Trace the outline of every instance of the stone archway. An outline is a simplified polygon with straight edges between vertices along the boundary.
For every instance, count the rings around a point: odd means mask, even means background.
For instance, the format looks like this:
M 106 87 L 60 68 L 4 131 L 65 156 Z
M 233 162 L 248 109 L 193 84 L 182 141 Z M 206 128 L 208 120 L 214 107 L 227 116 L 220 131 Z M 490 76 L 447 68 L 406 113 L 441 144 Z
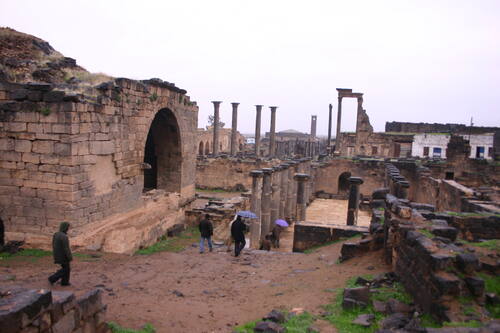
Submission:
M 162 189 L 168 192 L 180 192 L 181 188 L 181 174 L 182 158 L 180 132 L 176 117 L 170 109 L 160 109 L 156 114 L 150 126 L 145 147 L 144 162 L 152 166 L 144 171 L 144 191 L 155 189 Z
M 204 155 L 204 144 L 202 140 L 199 144 L 198 154 L 200 155 Z
M 344 172 L 339 176 L 338 181 L 338 194 L 347 194 L 349 190 L 349 178 L 351 177 L 351 173 L 349 172 Z

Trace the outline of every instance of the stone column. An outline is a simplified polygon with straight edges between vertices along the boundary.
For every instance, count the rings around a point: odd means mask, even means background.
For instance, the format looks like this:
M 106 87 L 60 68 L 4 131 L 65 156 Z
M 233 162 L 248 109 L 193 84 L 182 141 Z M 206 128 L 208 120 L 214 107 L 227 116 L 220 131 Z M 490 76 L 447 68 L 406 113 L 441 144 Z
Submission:
M 330 150 L 331 144 L 331 140 L 332 122 L 332 104 L 329 104 L 329 114 L 328 131 L 328 135 L 327 144 L 328 150 Z
M 398 174 L 393 177 L 393 182 L 394 194 L 397 198 L 401 198 L 401 189 L 400 182 L 402 182 L 406 180 L 405 177 Z
M 277 107 L 275 106 L 270 106 L 271 114 L 270 134 L 270 142 L 269 153 L 269 157 L 275 157 L 276 147 L 275 133 L 276 121 L 276 111 Z
M 284 163 L 280 165 L 281 169 L 280 200 L 279 213 L 278 215 L 280 219 L 287 219 L 289 215 L 286 215 L 286 204 L 288 196 L 288 190 L 289 174 L 288 176 L 289 170 L 289 165 L 286 163 Z
M 338 107 L 337 120 L 336 137 L 336 141 L 335 150 L 340 152 L 340 141 L 341 125 L 342 105 L 342 97 L 339 96 L 338 99 Z
M 296 193 L 296 191 L 294 187 L 295 182 L 293 181 L 294 171 L 294 166 L 295 162 L 294 161 L 290 161 L 286 164 L 288 164 L 288 176 L 287 197 L 285 207 L 285 218 L 286 218 L 290 219 L 286 221 L 292 222 L 295 217 L 293 207 L 295 206 L 293 205 L 294 199 L 294 193 Z
M 262 184 L 263 172 L 259 170 L 254 170 L 249 173 L 252 177 L 252 187 L 251 202 L 251 206 L 250 210 L 255 213 L 258 217 L 257 219 L 253 220 L 250 226 L 250 246 L 255 249 L 258 249 L 260 245 L 261 219 L 261 204 L 262 188 Z
M 363 180 L 359 177 L 350 177 L 349 179 L 350 187 L 348 204 L 347 225 L 357 225 L 358 210 L 359 204 L 359 185 L 363 184 Z
M 255 154 L 257 158 L 260 157 L 260 141 L 261 121 L 261 117 L 262 105 L 256 105 L 256 119 L 255 138 Z
M 282 167 L 278 166 L 273 167 L 272 184 L 271 207 L 271 230 L 274 226 L 274 223 L 279 217 L 280 198 L 281 196 L 280 192 L 281 188 L 281 168 Z
M 402 199 L 408 199 L 408 190 L 410 186 L 410 183 L 407 181 L 400 181 L 398 182 L 399 188 L 399 198 Z
M 357 97 L 357 120 L 359 120 L 360 119 L 359 114 L 362 113 L 363 109 L 362 105 L 363 101 L 363 100 L 362 96 L 358 96 L 360 97 Z M 356 124 L 356 133 L 358 133 L 359 129 L 359 128 L 361 124 L 357 121 Z
M 312 115 L 311 118 L 311 136 L 313 139 L 316 138 L 317 121 L 317 117 L 316 115 Z
M 294 174 L 294 178 L 297 182 L 297 211 L 296 215 L 297 217 L 297 221 L 305 221 L 306 213 L 306 209 L 307 201 L 305 187 L 306 187 L 306 183 L 309 179 L 309 175 L 301 173 Z
M 316 165 L 311 165 L 310 169 L 311 171 L 310 175 L 311 175 L 310 185 L 309 198 L 309 203 L 311 203 L 314 199 L 314 198 L 316 191 L 315 187 L 316 185 L 316 181 L 318 169 L 318 166 Z
M 232 104 L 231 102 L 232 108 L 232 121 L 231 138 L 230 155 L 233 156 L 236 154 L 237 148 L 237 120 L 237 115 L 238 117 L 237 111 L 239 103 L 233 102 Z
M 261 234 L 260 232 L 261 241 L 265 236 L 270 231 L 271 209 L 271 200 L 272 188 L 271 181 L 273 170 L 269 168 L 262 169 L 263 175 L 262 195 L 261 206 Z
M 213 134 L 213 156 L 217 156 L 219 152 L 219 107 L 222 102 L 220 101 L 211 101 L 214 105 L 214 113 Z

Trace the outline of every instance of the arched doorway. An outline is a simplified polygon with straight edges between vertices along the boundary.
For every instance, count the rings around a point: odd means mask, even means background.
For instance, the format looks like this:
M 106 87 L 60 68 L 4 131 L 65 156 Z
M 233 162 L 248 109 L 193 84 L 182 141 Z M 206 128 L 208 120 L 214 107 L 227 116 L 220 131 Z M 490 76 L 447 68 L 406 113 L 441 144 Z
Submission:
M 351 177 L 351 173 L 349 172 L 344 172 L 339 176 L 338 181 L 338 194 L 347 194 L 349 190 L 349 178 Z
M 209 155 L 210 153 L 210 143 L 207 141 L 205 144 L 205 155 Z
M 202 140 L 199 144 L 199 150 L 198 154 L 201 155 L 205 154 L 204 153 L 204 144 Z
M 180 136 L 179 128 L 174 114 L 168 109 L 161 109 L 155 116 L 150 126 L 145 147 L 144 162 L 152 167 L 144 170 L 144 191 L 155 189 L 162 189 L 168 192 L 180 192 L 181 184 L 181 168 L 182 160 Z

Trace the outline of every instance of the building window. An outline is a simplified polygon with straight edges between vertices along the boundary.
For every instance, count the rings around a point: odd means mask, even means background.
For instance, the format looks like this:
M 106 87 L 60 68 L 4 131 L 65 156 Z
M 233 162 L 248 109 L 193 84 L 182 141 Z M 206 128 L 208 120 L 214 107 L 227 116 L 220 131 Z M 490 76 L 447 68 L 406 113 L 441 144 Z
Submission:
M 448 180 L 453 180 L 454 178 L 454 172 L 446 172 L 445 175 L 445 179 Z
M 488 157 L 492 157 L 493 155 L 493 147 L 488 147 Z
M 372 155 L 374 156 L 378 154 L 378 147 L 374 146 L 372 146 Z
M 429 155 L 429 147 L 424 147 L 423 150 L 423 155 L 424 157 L 428 157 Z
M 442 149 L 438 147 L 434 147 L 433 149 L 433 153 L 432 157 L 436 157 L 439 158 L 441 157 L 441 153 Z
M 477 146 L 476 149 L 476 158 L 484 158 L 484 156 L 485 148 L 482 146 Z

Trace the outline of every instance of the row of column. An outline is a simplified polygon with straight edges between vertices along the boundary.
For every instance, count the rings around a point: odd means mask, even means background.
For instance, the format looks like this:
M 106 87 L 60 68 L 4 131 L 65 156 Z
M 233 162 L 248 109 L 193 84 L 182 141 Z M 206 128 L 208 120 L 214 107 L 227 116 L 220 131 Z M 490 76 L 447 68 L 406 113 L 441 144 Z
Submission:
M 212 151 L 214 156 L 219 155 L 219 128 L 220 116 L 219 112 L 221 101 L 212 101 L 214 108 L 213 141 Z M 230 155 L 235 156 L 237 149 L 237 129 L 238 107 L 239 103 L 233 102 L 232 104 L 232 121 L 231 134 Z M 270 106 L 271 115 L 269 157 L 276 157 L 276 114 L 277 106 Z M 317 116 L 313 115 L 311 118 L 311 130 L 310 141 L 306 143 L 306 151 L 305 155 L 313 157 L 317 154 L 318 148 L 315 141 L 317 125 Z M 255 139 L 255 154 L 258 158 L 261 154 L 261 147 L 260 143 L 261 133 L 261 123 L 262 105 L 256 105 L 256 116 Z M 330 114 L 329 136 L 330 138 L 331 126 L 331 116 Z
M 219 111 L 221 101 L 212 101 L 214 108 L 213 140 L 213 153 L 215 157 L 219 152 L 219 118 L 220 120 Z M 238 107 L 239 103 L 231 103 L 232 107 L 232 120 L 231 135 L 230 156 L 235 156 L 237 148 L 237 127 Z M 269 157 L 275 157 L 276 149 L 276 114 L 277 106 L 270 106 L 271 114 L 270 137 Z M 262 105 L 256 105 L 256 117 L 255 140 L 255 155 L 260 157 L 261 118 Z
M 272 168 L 266 168 L 259 170 L 254 170 L 250 173 L 252 180 L 251 211 L 257 214 L 259 220 L 252 222 L 250 233 L 250 238 L 251 246 L 255 248 L 259 246 L 260 241 L 271 231 L 274 222 L 278 219 L 284 219 L 289 222 L 294 221 L 305 221 L 306 205 L 313 200 L 314 192 L 314 182 L 316 171 L 316 167 L 311 165 L 311 159 L 305 157 L 304 159 L 288 161 Z
M 403 199 L 408 199 L 408 191 L 410 184 L 405 177 L 401 175 L 399 169 L 392 164 L 388 163 L 386 164 L 385 181 L 385 187 L 389 188 L 389 192 L 398 198 Z

